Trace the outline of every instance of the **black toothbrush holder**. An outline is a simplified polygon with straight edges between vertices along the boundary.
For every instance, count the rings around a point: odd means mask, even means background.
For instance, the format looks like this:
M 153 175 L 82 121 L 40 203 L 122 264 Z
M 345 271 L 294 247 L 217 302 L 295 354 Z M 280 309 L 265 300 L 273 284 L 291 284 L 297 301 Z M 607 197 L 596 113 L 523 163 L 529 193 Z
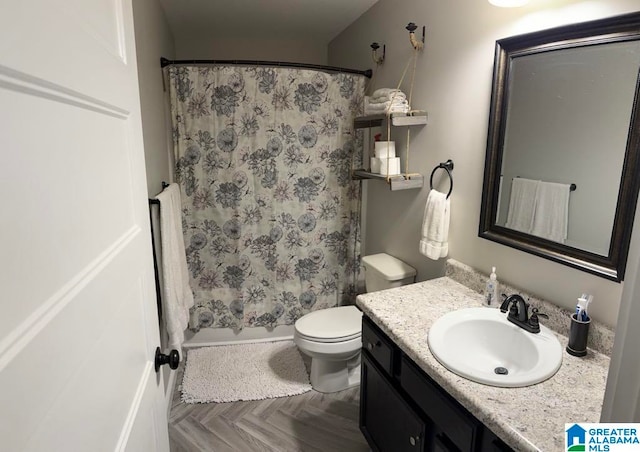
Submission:
M 569 341 L 565 351 L 574 356 L 581 357 L 587 355 L 587 345 L 589 329 L 591 318 L 587 317 L 587 320 L 583 321 L 577 319 L 577 314 L 571 314 L 571 321 L 569 335 Z

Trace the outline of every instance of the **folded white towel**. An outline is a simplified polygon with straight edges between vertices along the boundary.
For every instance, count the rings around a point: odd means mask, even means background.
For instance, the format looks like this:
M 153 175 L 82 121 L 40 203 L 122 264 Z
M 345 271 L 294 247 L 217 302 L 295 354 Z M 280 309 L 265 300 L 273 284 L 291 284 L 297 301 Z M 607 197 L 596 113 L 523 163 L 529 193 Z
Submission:
M 391 106 L 391 107 L 380 109 L 364 108 L 364 115 L 376 115 L 388 113 L 408 113 L 411 109 L 407 106 Z
M 404 94 L 401 90 L 397 89 L 389 88 L 380 88 L 373 92 L 371 96 L 372 98 L 383 97 L 390 97 L 395 94 L 396 95 L 400 95 L 404 96 Z
M 161 248 L 162 253 L 161 264 L 163 280 L 162 295 L 162 308 L 169 339 L 168 348 L 180 350 L 184 338 L 184 332 L 188 325 L 189 315 L 189 308 L 194 305 L 193 293 L 190 287 L 182 227 L 180 191 L 178 184 L 171 184 L 156 197 L 160 204 Z
M 539 181 L 522 178 L 513 178 L 512 183 L 507 220 L 505 227 L 529 234 L 531 233 L 533 225 L 534 212 L 536 200 L 536 194 Z
M 396 104 L 405 104 L 409 103 L 406 97 L 402 97 L 398 98 L 390 99 L 387 97 L 374 97 L 369 100 L 370 105 L 371 104 L 384 104 L 390 102 Z
M 370 100 L 365 96 L 364 109 L 364 115 L 372 115 L 386 113 L 407 113 L 410 111 L 410 107 L 406 101 L 402 102 L 392 102 L 388 101 L 383 103 L 370 103 Z
M 377 103 L 389 101 L 395 101 L 399 102 L 406 101 L 407 99 L 405 94 L 401 93 L 396 93 L 398 94 L 394 94 L 387 96 L 371 97 L 370 100 L 373 103 Z
M 536 203 L 532 229 L 532 234 L 544 238 L 560 243 L 565 243 L 567 237 L 570 188 L 569 184 L 561 184 L 541 181 L 538 185 L 536 193 Z
M 379 107 L 383 105 L 408 105 L 408 101 L 405 99 L 393 100 L 380 100 L 372 99 L 368 97 L 365 97 L 365 106 L 372 106 Z
M 384 103 L 370 104 L 365 107 L 374 110 L 384 110 L 390 108 L 408 108 L 408 103 L 395 103 L 388 102 Z
M 409 106 L 408 102 L 405 100 L 403 101 L 396 101 L 374 102 L 370 102 L 369 101 L 368 106 L 374 108 L 385 108 L 391 106 L 398 107 Z
M 448 252 L 448 232 L 450 220 L 450 201 L 445 194 L 432 189 L 429 193 L 425 208 L 422 229 L 422 238 L 419 245 L 419 250 L 422 254 L 431 259 L 436 260 L 447 256 Z

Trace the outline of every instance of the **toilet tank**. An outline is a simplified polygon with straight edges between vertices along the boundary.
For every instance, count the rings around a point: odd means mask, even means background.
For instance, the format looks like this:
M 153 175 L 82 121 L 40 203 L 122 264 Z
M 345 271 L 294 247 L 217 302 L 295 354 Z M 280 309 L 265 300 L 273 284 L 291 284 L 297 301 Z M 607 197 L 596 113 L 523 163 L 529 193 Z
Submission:
M 385 253 L 379 253 L 362 257 L 362 263 L 365 269 L 365 283 L 367 292 L 373 292 L 397 287 L 415 282 L 416 270 L 412 267 L 404 262 L 392 256 Z

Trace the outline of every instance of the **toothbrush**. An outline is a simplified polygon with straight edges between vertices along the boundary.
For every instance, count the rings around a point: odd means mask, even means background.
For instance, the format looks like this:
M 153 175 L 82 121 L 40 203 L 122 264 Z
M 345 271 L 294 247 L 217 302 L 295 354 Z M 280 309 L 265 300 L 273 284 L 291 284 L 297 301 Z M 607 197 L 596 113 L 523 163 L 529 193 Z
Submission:
M 592 295 L 588 295 L 585 306 L 584 305 L 583 316 L 583 321 L 587 321 L 589 318 L 588 313 L 588 309 L 590 304 L 593 300 L 593 296 Z
M 576 320 L 580 321 L 585 322 L 589 319 L 588 312 L 588 307 L 592 300 L 593 300 L 593 296 L 588 294 L 582 294 L 580 298 L 578 298 L 578 302 L 576 308 Z
M 576 320 L 581 321 L 586 321 L 586 315 L 585 313 L 588 300 L 588 296 L 587 294 L 583 294 L 579 297 L 577 301 L 576 312 Z

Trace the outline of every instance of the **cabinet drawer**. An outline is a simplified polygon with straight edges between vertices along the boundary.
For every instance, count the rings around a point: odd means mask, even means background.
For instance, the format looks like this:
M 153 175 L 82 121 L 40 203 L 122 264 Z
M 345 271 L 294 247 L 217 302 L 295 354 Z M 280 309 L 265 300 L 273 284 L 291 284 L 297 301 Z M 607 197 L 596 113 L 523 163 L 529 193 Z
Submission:
M 382 369 L 390 375 L 393 375 L 393 362 L 395 349 L 392 343 L 368 318 L 363 317 L 362 332 L 362 345 L 363 349 L 367 350 L 376 363 L 379 364 Z
M 406 391 L 415 402 L 456 446 L 462 451 L 472 451 L 475 447 L 479 424 L 477 420 L 424 374 L 411 360 L 404 356 L 401 361 L 400 378 L 401 387 Z

